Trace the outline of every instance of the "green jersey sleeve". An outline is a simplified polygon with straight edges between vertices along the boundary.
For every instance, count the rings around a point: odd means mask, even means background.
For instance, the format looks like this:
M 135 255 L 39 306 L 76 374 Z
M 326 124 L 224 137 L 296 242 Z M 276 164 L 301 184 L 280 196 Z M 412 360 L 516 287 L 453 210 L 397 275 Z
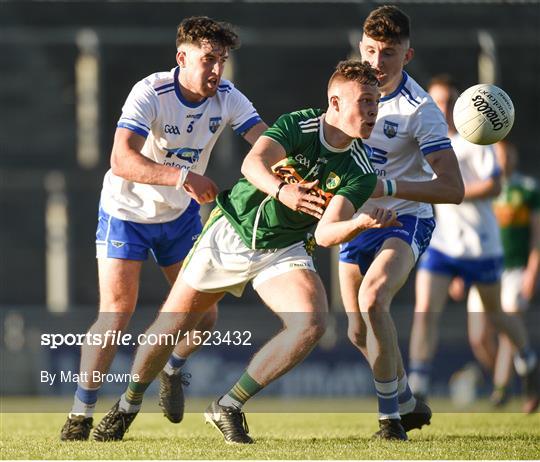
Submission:
M 294 152 L 300 141 L 300 132 L 298 128 L 298 123 L 293 112 L 290 114 L 285 114 L 279 117 L 277 121 L 262 134 L 271 138 L 283 146 L 287 154 Z
M 377 178 L 376 174 L 372 173 L 367 173 L 365 174 L 351 176 L 349 180 L 343 187 L 338 190 L 336 194 L 346 197 L 354 206 L 357 211 L 372 194 L 376 184 Z

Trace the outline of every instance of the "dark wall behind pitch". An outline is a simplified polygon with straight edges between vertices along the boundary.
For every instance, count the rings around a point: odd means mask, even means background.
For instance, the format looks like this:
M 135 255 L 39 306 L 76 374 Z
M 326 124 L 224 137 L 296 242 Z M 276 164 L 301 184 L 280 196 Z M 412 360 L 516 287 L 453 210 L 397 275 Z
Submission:
M 174 67 L 174 42 L 176 26 L 184 16 L 206 14 L 238 25 L 244 46 L 234 53 L 235 84 L 253 100 L 265 120 L 270 123 L 282 113 L 303 107 L 325 105 L 324 89 L 334 64 L 352 51 L 348 33 L 358 30 L 373 3 L 347 4 L 158 3 L 39 3 L 3 3 L 0 18 L 0 148 L 0 214 L 1 218 L 0 304 L 41 304 L 45 301 L 44 175 L 53 168 L 66 174 L 69 205 L 72 291 L 73 304 L 94 306 L 97 301 L 94 241 L 97 206 L 102 177 L 107 168 L 114 127 L 124 100 L 134 82 L 155 71 Z M 423 85 L 432 74 L 442 72 L 454 73 L 464 88 L 477 83 L 478 30 L 484 29 L 492 33 L 497 46 L 500 68 L 498 83 L 511 95 L 517 108 L 516 123 L 511 136 L 521 149 L 523 170 L 540 177 L 536 133 L 540 120 L 537 109 L 540 93 L 537 77 L 540 73 L 540 8 L 536 5 L 422 5 L 401 3 L 413 20 L 413 44 L 417 53 L 407 70 Z M 74 42 L 75 33 L 84 26 L 94 29 L 100 39 L 101 73 L 100 99 L 101 161 L 95 169 L 82 170 L 76 162 L 75 90 L 74 65 L 78 50 Z M 208 173 L 225 189 L 238 178 L 241 159 L 247 150 L 245 142 L 230 134 L 230 144 L 222 143 L 217 146 Z M 144 269 L 140 304 L 159 304 L 167 287 L 153 264 Z M 320 251 L 319 261 L 323 278 L 329 282 L 329 253 Z M 403 301 L 412 301 L 411 287 L 409 283 L 399 297 Z M 252 300 L 254 296 L 250 291 L 246 300 Z

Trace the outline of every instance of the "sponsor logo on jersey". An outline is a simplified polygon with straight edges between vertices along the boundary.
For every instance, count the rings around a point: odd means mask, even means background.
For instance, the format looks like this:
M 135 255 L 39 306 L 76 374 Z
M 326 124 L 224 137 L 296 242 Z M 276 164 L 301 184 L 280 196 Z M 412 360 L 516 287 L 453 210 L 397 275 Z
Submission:
M 164 127 L 164 132 L 167 133 L 171 134 L 180 135 L 180 131 L 178 127 L 179 126 L 166 124 Z
M 372 164 L 386 164 L 388 160 L 388 152 L 384 150 L 377 148 L 370 148 L 369 154 L 369 160 L 370 160 Z
M 327 178 L 326 181 L 326 188 L 329 189 L 334 189 L 338 187 L 341 181 L 340 177 L 334 172 L 331 172 Z
M 220 125 L 222 118 L 220 117 L 211 117 L 209 120 L 209 129 L 212 133 L 216 133 L 220 126 Z
M 120 248 L 125 245 L 125 243 L 121 241 L 114 240 L 110 240 L 111 244 L 116 248 Z
M 307 168 L 309 168 L 311 164 L 309 159 L 308 159 L 301 154 L 297 154 L 294 158 L 295 162 L 296 161 Z
M 191 164 L 196 163 L 199 159 L 201 152 L 202 154 L 202 149 L 190 148 L 177 148 L 175 149 L 164 149 L 167 151 L 166 158 L 171 158 L 174 156 L 181 160 L 183 160 Z
M 398 129 L 398 124 L 387 120 L 384 121 L 383 131 L 387 138 L 393 138 L 396 136 Z

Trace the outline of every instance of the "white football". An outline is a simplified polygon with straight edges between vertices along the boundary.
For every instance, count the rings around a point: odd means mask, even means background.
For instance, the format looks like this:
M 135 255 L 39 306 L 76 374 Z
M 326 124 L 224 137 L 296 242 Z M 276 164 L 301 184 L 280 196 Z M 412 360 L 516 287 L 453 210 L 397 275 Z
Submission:
M 506 137 L 513 125 L 515 114 L 513 103 L 508 94 L 498 87 L 490 84 L 479 84 L 469 88 L 460 95 L 456 102 L 453 112 L 453 118 L 456 129 L 461 136 L 473 144 L 486 145 L 495 143 Z

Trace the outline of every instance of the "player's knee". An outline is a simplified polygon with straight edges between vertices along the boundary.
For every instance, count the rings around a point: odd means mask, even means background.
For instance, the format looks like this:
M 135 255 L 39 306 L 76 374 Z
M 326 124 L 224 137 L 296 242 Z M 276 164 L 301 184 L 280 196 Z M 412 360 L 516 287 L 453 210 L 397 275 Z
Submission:
M 348 333 L 348 337 L 352 344 L 358 348 L 362 349 L 366 347 L 366 335 L 364 331 L 358 326 L 349 326 L 347 333 Z
M 129 324 L 133 312 L 103 312 L 103 311 L 99 313 L 98 318 L 94 325 L 97 330 L 125 330 Z
M 374 314 L 388 311 L 388 306 L 391 298 L 385 285 L 379 285 L 377 286 L 373 285 L 366 290 L 359 293 L 359 306 L 362 311 Z
M 103 297 L 100 302 L 100 314 L 113 314 L 129 316 L 134 312 L 136 304 L 136 300 L 131 300 L 131 297 L 117 296 L 110 296 L 106 297 Z
M 296 324 L 293 328 L 297 337 L 303 339 L 301 340 L 307 344 L 313 344 L 317 342 L 324 334 L 326 330 L 326 320 L 321 316 L 309 316 L 305 315 L 307 316 L 302 316 L 302 320 Z
M 490 333 L 485 329 L 478 329 L 470 332 L 469 337 L 470 346 L 474 350 L 484 349 L 486 345 L 490 342 Z

